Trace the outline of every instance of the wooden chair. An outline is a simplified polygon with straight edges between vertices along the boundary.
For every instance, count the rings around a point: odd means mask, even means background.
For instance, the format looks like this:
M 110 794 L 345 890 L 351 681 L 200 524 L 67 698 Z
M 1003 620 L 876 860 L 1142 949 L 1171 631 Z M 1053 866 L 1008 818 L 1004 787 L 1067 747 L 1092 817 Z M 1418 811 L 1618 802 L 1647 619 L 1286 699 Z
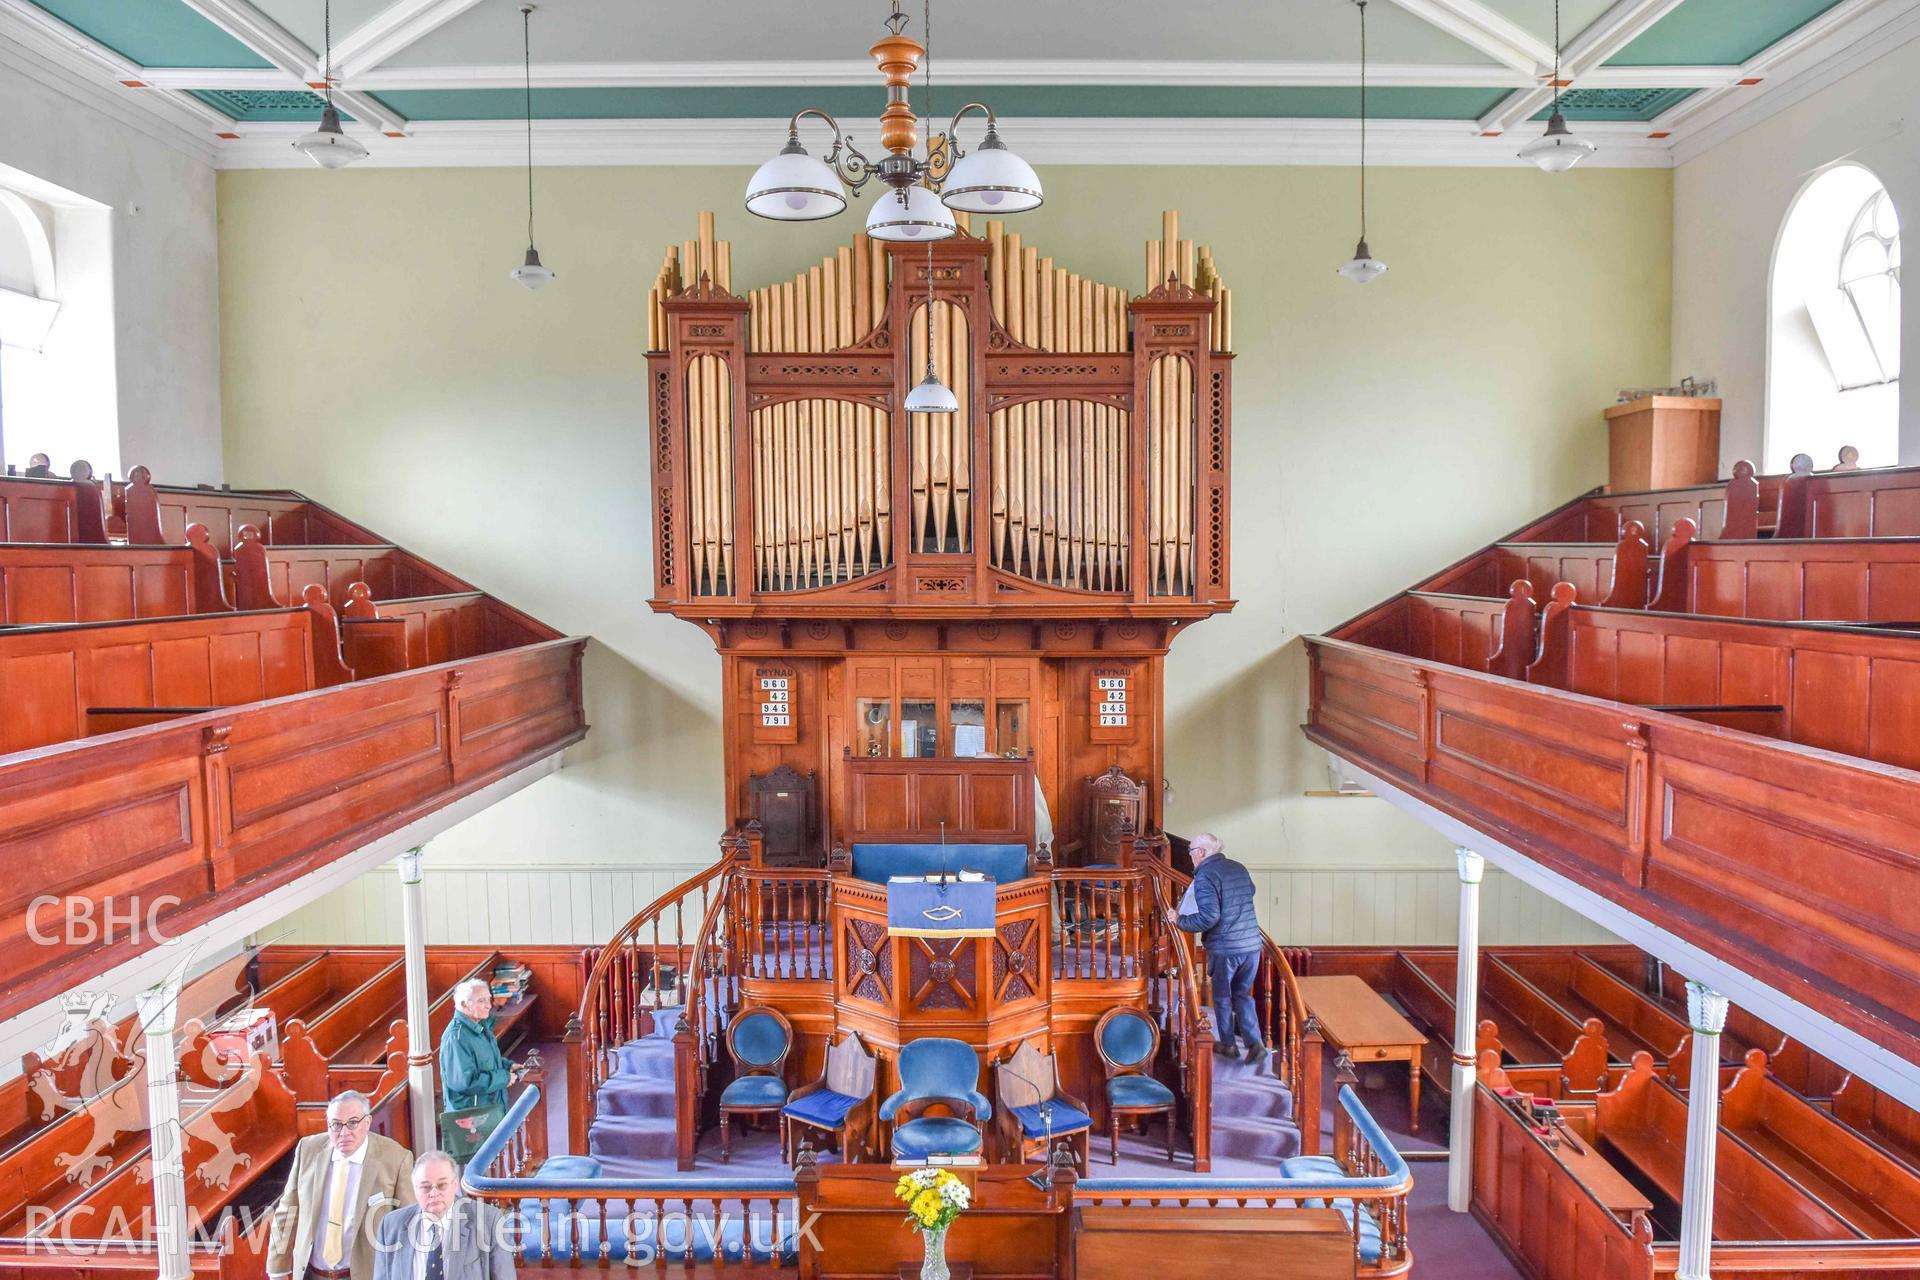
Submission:
M 849 1031 L 843 1039 L 829 1049 L 821 1078 L 795 1091 L 780 1113 L 783 1157 L 791 1164 L 796 1153 L 798 1129 L 817 1129 L 837 1135 L 843 1160 L 858 1162 L 875 1121 L 876 1060 L 865 1050 L 857 1034 Z
M 1104 1014 L 1094 1029 L 1095 1044 L 1105 1070 L 1107 1117 L 1112 1145 L 1110 1163 L 1117 1164 L 1120 1121 L 1164 1113 L 1167 1119 L 1167 1156 L 1170 1163 L 1174 1160 L 1176 1097 L 1168 1087 L 1150 1074 L 1159 1047 L 1160 1031 L 1153 1021 L 1132 1007 L 1117 1007 Z
M 1004 1151 L 1019 1162 L 1047 1158 L 1053 1140 L 1069 1140 L 1077 1168 L 1083 1176 L 1087 1168 L 1092 1120 L 1088 1104 L 1060 1088 L 1055 1055 L 1040 1052 L 1033 1041 L 1023 1042 L 1007 1060 L 995 1066 L 995 1089 L 998 1106 L 994 1122 Z
M 722 1161 L 730 1161 L 730 1116 L 735 1115 L 777 1115 L 788 1102 L 789 1092 L 781 1071 L 794 1042 L 789 1021 L 777 1009 L 756 1006 L 742 1010 L 727 1024 L 726 1044 L 740 1074 L 723 1090 L 718 1103 Z

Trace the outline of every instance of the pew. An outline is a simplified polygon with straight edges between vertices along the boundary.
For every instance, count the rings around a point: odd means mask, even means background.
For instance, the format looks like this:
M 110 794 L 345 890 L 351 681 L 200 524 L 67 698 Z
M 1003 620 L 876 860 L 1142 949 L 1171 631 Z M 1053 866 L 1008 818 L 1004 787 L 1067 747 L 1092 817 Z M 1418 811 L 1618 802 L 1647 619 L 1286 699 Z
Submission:
M 11 712 L 0 723 L 0 752 L 20 751 L 84 737 L 91 708 L 220 707 L 265 700 L 346 683 L 354 674 L 342 664 L 334 609 L 315 592 L 298 608 L 110 623 L 81 623 L 0 630 L 0 700 Z
M 1508 968 L 1583 1024 L 1588 1020 L 1599 1020 L 1614 1061 L 1626 1061 L 1636 1052 L 1649 1051 L 1657 1063 L 1664 1063 L 1683 1051 L 1692 1036 L 1686 1023 L 1638 996 L 1609 971 L 1576 954 L 1564 953 L 1556 956 L 1493 957 L 1492 962 Z
M 1920 1238 L 1920 1175 L 1771 1076 L 1764 1052 L 1754 1048 L 1722 1098 L 1721 1127 L 1861 1232 L 1876 1239 Z
M 1859 1239 L 1863 1234 L 1722 1126 L 1716 1146 L 1716 1190 L 1713 1234 L 1716 1240 Z M 1603 1151 L 1636 1170 L 1676 1207 L 1682 1198 L 1687 1102 L 1676 1087 L 1656 1075 L 1651 1055 L 1640 1054 L 1615 1089 L 1596 1098 L 1597 1138 Z
M 238 608 L 269 608 L 300 597 L 308 584 L 322 587 L 335 607 L 345 607 L 354 583 L 364 583 L 375 601 L 473 591 L 470 585 L 389 544 L 364 544 L 339 546 L 267 545 L 257 527 L 243 526 L 231 557 L 222 565 L 228 596 Z
M 1849 1075 L 1832 1095 L 1829 1106 L 1831 1114 L 1851 1129 L 1912 1168 L 1920 1169 L 1920 1114 L 1858 1077 Z

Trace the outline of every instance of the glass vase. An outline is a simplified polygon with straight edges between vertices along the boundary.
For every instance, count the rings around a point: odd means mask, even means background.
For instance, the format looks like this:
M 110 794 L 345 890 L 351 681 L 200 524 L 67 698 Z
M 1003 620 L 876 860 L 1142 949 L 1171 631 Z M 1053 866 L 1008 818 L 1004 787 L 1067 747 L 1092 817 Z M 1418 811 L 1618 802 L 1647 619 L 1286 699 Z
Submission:
M 935 1230 L 926 1230 L 922 1232 L 924 1254 L 920 1280 L 950 1280 L 950 1273 L 947 1262 L 945 1249 L 947 1228 L 943 1227 Z

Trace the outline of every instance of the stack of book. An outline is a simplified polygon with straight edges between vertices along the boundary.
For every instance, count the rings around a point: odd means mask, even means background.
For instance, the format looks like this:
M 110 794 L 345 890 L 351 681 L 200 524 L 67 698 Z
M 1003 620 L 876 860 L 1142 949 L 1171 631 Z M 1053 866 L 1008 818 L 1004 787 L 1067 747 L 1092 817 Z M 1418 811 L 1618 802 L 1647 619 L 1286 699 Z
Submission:
M 489 978 L 494 1007 L 498 1008 L 521 1000 L 531 992 L 533 976 L 529 967 L 520 962 L 506 961 L 496 966 Z

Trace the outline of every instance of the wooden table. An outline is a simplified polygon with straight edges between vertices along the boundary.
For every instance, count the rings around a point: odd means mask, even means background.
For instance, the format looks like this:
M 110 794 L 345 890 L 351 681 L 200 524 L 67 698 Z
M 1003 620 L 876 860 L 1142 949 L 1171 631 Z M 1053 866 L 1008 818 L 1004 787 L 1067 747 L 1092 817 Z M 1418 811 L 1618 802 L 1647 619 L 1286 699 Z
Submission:
M 1355 1064 L 1400 1061 L 1408 1062 L 1410 1081 L 1410 1132 L 1417 1133 L 1420 1096 L 1420 1056 L 1427 1039 L 1362 979 L 1351 975 L 1300 978 L 1301 992 L 1311 1014 L 1318 1020 L 1323 1037 Z

